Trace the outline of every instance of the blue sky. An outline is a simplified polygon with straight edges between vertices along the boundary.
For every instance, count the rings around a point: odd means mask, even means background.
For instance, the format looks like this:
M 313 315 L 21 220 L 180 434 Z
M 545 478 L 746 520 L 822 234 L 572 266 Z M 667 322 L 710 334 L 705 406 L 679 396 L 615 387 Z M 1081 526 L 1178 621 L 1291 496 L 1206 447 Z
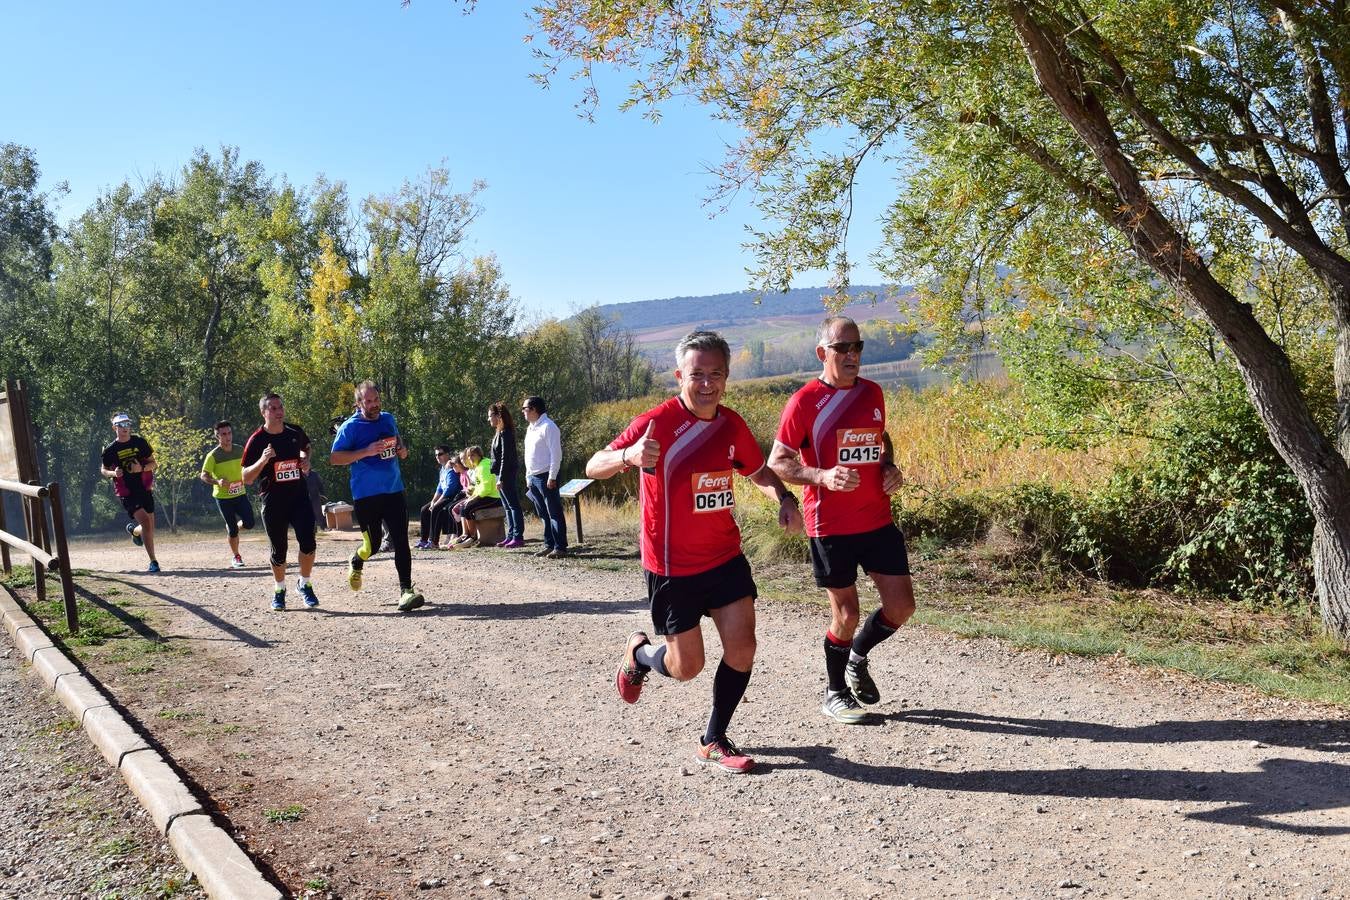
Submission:
M 528 78 L 538 67 L 525 40 L 527 4 L 486 0 L 468 17 L 451 0 L 418 0 L 405 10 L 397 0 L 217 4 L 24 2 L 1 0 L 7 86 L 0 104 L 0 139 L 34 148 L 47 185 L 66 180 L 71 191 L 59 210 L 63 223 L 82 212 L 99 192 L 126 179 L 138 185 L 157 172 L 176 173 L 195 148 L 232 145 L 295 185 L 306 186 L 320 173 L 347 183 L 354 201 L 372 193 L 388 193 L 443 160 L 459 189 L 484 179 L 483 215 L 473 230 L 471 253 L 495 253 L 514 294 L 528 313 L 563 316 L 584 305 L 741 290 L 747 286 L 744 225 L 760 223 L 747 196 L 716 218 L 703 203 L 715 184 L 705 169 L 717 163 L 737 132 L 696 107 L 669 104 L 659 125 L 617 109 L 627 75 L 602 82 L 602 107 L 591 124 L 577 116 L 578 86 L 564 78 L 545 91 Z M 878 240 L 877 216 L 894 188 L 882 173 L 859 188 L 850 257 L 861 262 Z M 824 285 L 826 273 L 803 273 L 796 286 Z M 870 266 L 853 272 L 856 284 L 881 280 Z

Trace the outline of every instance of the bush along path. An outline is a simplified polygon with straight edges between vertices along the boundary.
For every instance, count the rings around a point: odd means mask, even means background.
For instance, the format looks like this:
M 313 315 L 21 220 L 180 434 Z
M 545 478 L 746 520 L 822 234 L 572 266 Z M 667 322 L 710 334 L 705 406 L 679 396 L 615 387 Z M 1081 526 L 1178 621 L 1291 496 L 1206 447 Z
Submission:
M 356 897 L 405 896 L 786 896 L 818 893 L 826 883 L 843 896 L 1350 896 L 1350 725 L 1339 711 L 1135 668 L 1117 660 L 1080 660 L 909 626 L 872 655 L 882 699 L 866 725 L 842 726 L 821 716 L 823 610 L 775 601 L 767 577 L 760 586 L 757 665 L 732 735 L 760 764 L 750 776 L 723 775 L 693 762 L 719 648 L 709 640 L 709 670 L 684 686 L 653 677 L 636 706 L 614 696 L 613 670 L 628 631 L 649 626 L 639 575 L 629 553 L 586 549 L 562 562 L 488 549 L 417 554 L 413 574 L 429 605 L 410 615 L 397 614 L 394 569 L 386 555 L 371 559 L 361 593 L 346 588 L 347 540 L 321 539 L 315 581 L 320 608 L 272 613 L 262 544 L 245 543 L 246 570 L 223 569 L 219 539 L 166 543 L 164 575 L 145 576 L 122 544 L 84 544 L 76 552 L 88 598 L 116 623 L 81 658 L 207 792 L 242 844 L 297 895 Z

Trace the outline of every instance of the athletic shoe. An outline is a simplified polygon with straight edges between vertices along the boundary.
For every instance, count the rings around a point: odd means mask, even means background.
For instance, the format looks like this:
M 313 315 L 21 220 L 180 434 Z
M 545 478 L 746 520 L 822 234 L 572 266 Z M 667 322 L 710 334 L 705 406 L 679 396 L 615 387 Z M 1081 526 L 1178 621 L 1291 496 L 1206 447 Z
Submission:
M 846 683 L 858 701 L 868 705 L 876 704 L 880 700 L 879 692 L 868 670 L 868 660 L 864 657 L 856 663 L 849 661 L 845 673 Z
M 554 549 L 550 547 L 545 547 L 535 552 L 533 555 L 537 557 L 546 557 L 553 553 Z
M 638 701 L 649 671 L 647 667 L 639 666 L 634 655 L 636 648 L 650 643 L 647 634 L 641 631 L 634 631 L 629 635 L 623 656 L 616 671 L 615 682 L 618 694 L 624 702 L 632 704 Z
M 826 691 L 825 698 L 820 710 L 827 716 L 845 724 L 858 724 L 868 715 L 848 688 L 838 692 Z
M 148 566 L 147 571 L 149 573 L 158 573 L 162 570 L 158 562 L 154 560 L 151 560 Z
M 504 548 L 509 549 L 515 549 L 524 546 L 524 542 L 523 539 L 517 538 L 513 538 L 500 545 Z
M 349 569 L 347 579 L 349 586 L 352 591 L 358 591 L 361 589 L 363 577 L 361 569 L 357 569 L 349 559 Z
M 471 549 L 479 546 L 479 542 L 473 538 L 468 538 L 457 541 L 451 545 L 451 549 Z
M 299 592 L 302 598 L 304 606 L 311 609 L 319 606 L 319 601 L 313 589 L 312 583 L 301 583 L 299 586 Z
M 245 568 L 245 564 L 240 555 L 235 555 L 230 565 L 234 569 L 240 569 Z
M 568 557 L 568 550 L 559 548 L 553 550 L 546 554 L 546 558 L 551 559 L 562 559 Z
M 286 590 L 283 588 L 277 588 L 274 593 L 271 605 L 272 610 L 280 611 L 285 609 Z
M 423 596 L 413 588 L 409 588 L 401 592 L 400 600 L 397 607 L 400 612 L 407 612 L 419 608 L 425 604 L 425 600 Z
M 424 550 L 429 548 L 429 543 L 425 540 L 419 540 L 413 545 L 413 549 L 420 550 Z
M 133 545 L 138 547 L 143 545 L 143 540 L 138 530 L 140 526 L 137 523 L 131 522 L 126 525 L 126 530 L 131 538 Z
M 745 774 L 754 768 L 754 760 L 739 750 L 729 738 L 724 737 L 704 746 L 701 742 L 695 758 L 700 764 L 713 765 L 724 771 L 735 774 Z

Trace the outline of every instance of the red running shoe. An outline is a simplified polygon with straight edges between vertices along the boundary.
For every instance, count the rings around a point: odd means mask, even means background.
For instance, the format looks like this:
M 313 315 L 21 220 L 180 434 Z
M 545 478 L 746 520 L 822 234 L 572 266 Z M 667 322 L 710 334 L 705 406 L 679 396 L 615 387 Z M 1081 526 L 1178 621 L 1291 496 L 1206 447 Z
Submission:
M 754 760 L 738 749 L 730 739 L 724 737 L 706 745 L 700 744 L 695 759 L 702 764 L 715 766 L 724 771 L 735 774 L 745 774 L 754 768 Z
M 643 685 L 646 680 L 649 669 L 639 666 L 633 654 L 637 647 L 650 643 L 647 634 L 641 631 L 634 631 L 629 636 L 623 657 L 616 671 L 615 681 L 617 692 L 623 701 L 630 704 L 636 703 L 640 696 Z

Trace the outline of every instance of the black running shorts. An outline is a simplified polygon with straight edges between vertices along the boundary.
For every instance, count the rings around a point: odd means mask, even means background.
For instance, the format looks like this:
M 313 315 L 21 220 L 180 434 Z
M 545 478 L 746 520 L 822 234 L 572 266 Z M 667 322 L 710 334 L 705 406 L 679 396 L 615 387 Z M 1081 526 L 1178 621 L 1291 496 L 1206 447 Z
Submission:
M 143 492 L 119 499 L 128 515 L 134 522 L 136 509 L 143 509 L 149 514 L 153 515 L 155 508 L 153 493 Z
M 905 540 L 899 529 L 891 522 L 876 531 L 845 535 L 814 537 L 809 540 L 813 572 L 817 586 L 829 588 L 844 588 L 855 585 L 859 568 L 870 574 L 897 575 L 911 575 Z
M 687 576 L 663 576 L 644 570 L 654 629 L 660 635 L 677 634 L 697 627 L 703 617 L 713 610 L 729 605 L 745 597 L 757 598 L 757 591 L 748 562 L 744 555 L 738 555 L 727 562 L 705 572 Z

